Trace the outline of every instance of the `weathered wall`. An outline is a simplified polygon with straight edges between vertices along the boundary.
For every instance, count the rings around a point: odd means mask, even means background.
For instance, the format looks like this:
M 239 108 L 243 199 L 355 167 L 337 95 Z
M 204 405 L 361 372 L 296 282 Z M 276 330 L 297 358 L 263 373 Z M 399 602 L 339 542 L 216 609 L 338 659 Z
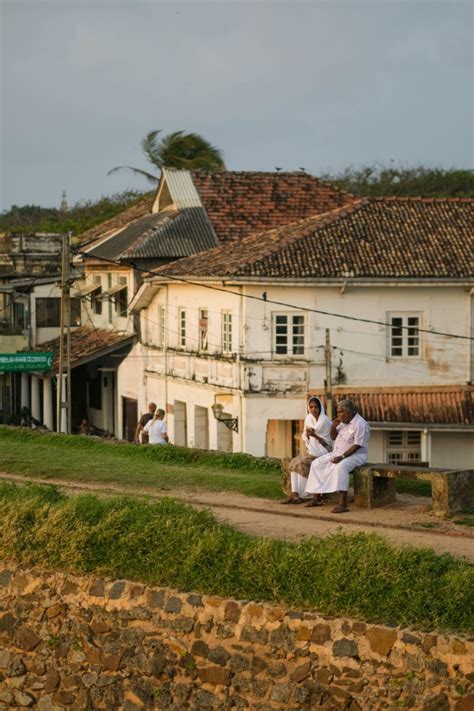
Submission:
M 473 711 L 474 695 L 468 686 L 474 679 L 472 664 L 474 641 L 457 636 L 440 635 L 286 610 L 280 607 L 179 592 L 125 581 L 114 581 L 17 568 L 12 564 L 0 564 L 0 709 L 36 708 L 43 711 L 108 709 L 134 711 L 157 709 L 200 709 L 308 710 L 318 708 L 343 710 L 412 708 L 427 711 Z

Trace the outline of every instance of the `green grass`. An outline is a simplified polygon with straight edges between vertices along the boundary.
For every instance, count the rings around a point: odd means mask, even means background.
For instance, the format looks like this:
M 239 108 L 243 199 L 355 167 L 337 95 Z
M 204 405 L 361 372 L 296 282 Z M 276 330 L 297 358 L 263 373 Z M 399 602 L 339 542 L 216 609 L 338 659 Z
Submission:
M 454 524 L 470 527 L 474 527 L 474 515 L 470 514 L 466 514 L 461 516 L 461 518 L 454 520 Z
M 54 487 L 20 486 L 4 483 L 0 485 L 0 556 L 29 565 L 40 565 L 80 574 L 98 574 L 212 594 L 248 599 L 273 601 L 297 608 L 314 609 L 329 615 L 349 615 L 370 621 L 414 625 L 426 628 L 467 630 L 473 627 L 474 593 L 474 567 L 449 555 L 437 555 L 429 549 L 393 548 L 375 534 L 333 535 L 325 539 L 306 539 L 297 544 L 251 537 L 217 521 L 210 512 L 197 510 L 171 499 L 150 503 L 128 498 L 100 498 L 90 495 L 66 498 Z
M 278 500 L 282 495 L 280 466 L 278 462 L 245 454 L 230 454 L 209 452 L 170 445 L 165 447 L 137 446 L 130 444 L 117 444 L 86 437 L 61 435 L 0 426 L 1 470 L 9 473 L 39 478 L 66 479 L 77 482 L 117 484 L 135 491 L 139 488 L 153 488 L 159 490 L 180 488 L 238 492 L 246 495 Z
M 431 486 L 431 482 L 420 480 L 414 480 L 396 479 L 396 489 L 397 493 L 407 493 L 416 496 L 427 497 L 431 497 L 432 493 Z

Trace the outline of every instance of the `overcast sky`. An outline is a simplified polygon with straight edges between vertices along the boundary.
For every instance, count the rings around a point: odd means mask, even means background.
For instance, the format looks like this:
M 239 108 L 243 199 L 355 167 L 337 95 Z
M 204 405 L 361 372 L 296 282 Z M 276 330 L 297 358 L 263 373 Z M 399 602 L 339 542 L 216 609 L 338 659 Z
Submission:
M 223 150 L 228 169 L 244 170 L 305 169 L 315 174 L 373 162 L 473 167 L 473 131 L 473 3 L 462 0 L 327 0 L 219 0 L 209 1 L 111 0 L 2 0 L 1 136 L 2 163 L 1 209 L 23 204 L 58 205 L 64 188 L 71 203 L 130 188 L 143 189 L 147 184 L 129 173 L 107 176 L 107 171 L 120 163 L 149 168 L 140 148 L 140 139 L 151 129 L 198 131 Z

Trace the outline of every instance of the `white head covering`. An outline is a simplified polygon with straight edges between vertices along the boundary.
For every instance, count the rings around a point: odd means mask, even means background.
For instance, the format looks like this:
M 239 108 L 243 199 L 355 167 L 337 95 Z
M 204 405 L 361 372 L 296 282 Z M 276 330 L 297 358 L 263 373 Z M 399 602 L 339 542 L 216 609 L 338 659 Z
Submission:
M 329 444 L 333 444 L 330 436 L 331 428 L 331 422 L 326 414 L 324 406 L 320 398 L 312 395 L 307 402 L 307 409 L 308 413 L 305 418 L 304 425 L 304 429 L 302 437 L 310 453 L 316 454 L 316 449 L 313 453 L 315 442 L 314 438 L 308 438 L 305 431 L 307 427 L 314 429 L 315 433 Z M 314 417 L 309 410 L 310 401 L 316 401 L 320 410 L 320 414 L 318 418 Z

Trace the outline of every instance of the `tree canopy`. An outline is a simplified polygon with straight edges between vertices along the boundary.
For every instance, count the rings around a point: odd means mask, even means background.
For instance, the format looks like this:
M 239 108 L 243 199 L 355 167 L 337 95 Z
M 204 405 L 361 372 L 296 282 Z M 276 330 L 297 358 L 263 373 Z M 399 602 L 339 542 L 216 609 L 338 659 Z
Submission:
M 320 177 L 348 192 L 360 197 L 385 196 L 452 197 L 474 197 L 474 171 L 457 169 L 429 168 L 423 166 L 407 167 L 366 166 L 359 168 L 350 167 L 338 174 L 327 174 Z
M 137 191 L 127 191 L 107 197 L 103 196 L 95 201 L 89 201 L 79 202 L 66 211 L 56 208 L 33 205 L 18 206 L 14 204 L 10 210 L 3 212 L 0 216 L 0 232 L 12 232 L 35 233 L 39 232 L 60 233 L 71 232 L 75 235 L 79 234 L 123 211 L 143 198 L 144 194 Z
M 142 141 L 141 146 L 148 160 L 160 172 L 164 167 L 180 169 L 216 171 L 225 169 L 222 152 L 197 133 L 187 133 L 178 130 L 159 139 L 160 130 L 155 130 L 148 133 Z M 154 184 L 159 180 L 159 176 L 138 168 L 127 166 L 118 166 L 107 172 L 110 174 L 125 169 L 146 178 L 150 182 Z

